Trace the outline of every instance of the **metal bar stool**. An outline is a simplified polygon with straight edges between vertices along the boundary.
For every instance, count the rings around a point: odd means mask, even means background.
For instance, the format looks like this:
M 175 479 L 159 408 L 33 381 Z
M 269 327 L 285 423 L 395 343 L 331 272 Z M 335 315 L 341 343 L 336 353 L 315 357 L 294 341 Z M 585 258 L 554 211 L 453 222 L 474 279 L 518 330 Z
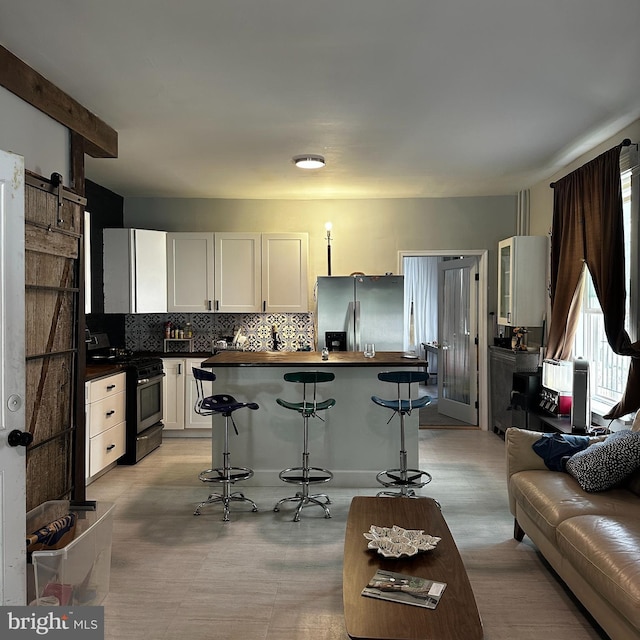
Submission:
M 327 410 L 336 404 L 335 399 L 317 400 L 317 384 L 334 380 L 335 374 L 328 372 L 314 372 L 304 371 L 284 374 L 284 380 L 288 382 L 299 383 L 303 385 L 302 402 L 290 402 L 277 397 L 277 403 L 287 409 L 296 411 L 303 416 L 303 441 L 302 466 L 286 469 L 280 472 L 279 477 L 283 482 L 301 485 L 301 490 L 296 495 L 279 500 L 273 509 L 277 513 L 284 502 L 296 502 L 297 506 L 293 521 L 298 522 L 302 508 L 311 505 L 318 505 L 324 510 L 325 518 L 330 518 L 331 514 L 327 505 L 332 503 L 326 494 L 309 494 L 309 485 L 329 482 L 334 477 L 331 471 L 309 465 L 309 418 L 317 418 L 324 421 L 317 412 Z M 310 399 L 307 398 L 308 387 L 312 388 L 309 393 Z
M 231 501 L 246 502 L 252 505 L 252 512 L 258 511 L 257 504 L 240 492 L 231 492 L 230 488 L 235 482 L 250 479 L 254 474 L 253 470 L 243 467 L 230 466 L 229 437 L 229 420 L 238 436 L 238 430 L 232 415 L 234 411 L 245 407 L 252 410 L 256 410 L 260 407 L 255 403 L 249 403 L 239 402 L 232 396 L 224 394 L 205 396 L 203 382 L 214 382 L 216 377 L 213 372 L 193 367 L 192 371 L 196 382 L 197 398 L 194 409 L 199 414 L 205 416 L 219 414 L 225 417 L 224 436 L 223 463 L 222 467 L 204 470 L 198 476 L 202 482 L 213 483 L 218 483 L 222 485 L 222 493 L 213 493 L 195 509 L 194 515 L 200 515 L 201 508 L 209 504 L 220 502 L 224 509 L 223 521 L 228 521 L 230 511 L 229 506 Z
M 372 396 L 372 401 L 378 405 L 394 411 L 387 422 L 388 425 L 397 413 L 400 417 L 400 433 L 401 439 L 400 468 L 382 471 L 376 475 L 377 481 L 385 487 L 399 489 L 399 491 L 390 491 L 382 490 L 377 495 L 383 495 L 407 497 L 416 497 L 415 489 L 420 488 L 429 483 L 432 478 L 430 474 L 420 469 L 407 469 L 407 455 L 405 441 L 404 417 L 412 412 L 430 404 L 432 398 L 425 396 L 411 399 L 411 383 L 426 382 L 429 377 L 428 373 L 421 371 L 400 371 L 382 372 L 378 374 L 378 380 L 397 384 L 397 398 L 392 400 L 383 399 L 377 396 Z

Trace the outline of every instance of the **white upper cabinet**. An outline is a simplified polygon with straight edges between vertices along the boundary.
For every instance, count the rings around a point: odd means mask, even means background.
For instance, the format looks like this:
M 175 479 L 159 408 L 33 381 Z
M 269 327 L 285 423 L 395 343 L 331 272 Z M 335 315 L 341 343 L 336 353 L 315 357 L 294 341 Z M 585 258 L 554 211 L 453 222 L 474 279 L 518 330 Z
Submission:
M 546 308 L 546 276 L 548 256 L 548 241 L 546 236 L 515 236 L 499 242 L 498 248 L 498 324 L 502 325 L 527 327 L 542 326 Z
M 166 233 L 161 230 L 119 229 L 104 229 L 103 235 L 104 255 L 104 287 L 105 313 L 163 313 L 167 311 L 167 288 Z
M 167 272 L 168 312 L 204 312 L 213 310 L 214 300 L 214 233 L 200 233 L 180 232 L 182 233 L 167 233 Z
M 168 310 L 174 312 L 217 312 L 240 313 L 275 312 L 308 312 L 308 233 L 272 233 L 222 232 L 218 233 L 167 233 L 168 277 Z
M 262 288 L 263 310 L 273 312 L 308 312 L 308 235 L 304 233 L 269 233 L 262 235 Z
M 215 233 L 215 311 L 240 313 L 255 312 L 261 311 L 261 233 Z

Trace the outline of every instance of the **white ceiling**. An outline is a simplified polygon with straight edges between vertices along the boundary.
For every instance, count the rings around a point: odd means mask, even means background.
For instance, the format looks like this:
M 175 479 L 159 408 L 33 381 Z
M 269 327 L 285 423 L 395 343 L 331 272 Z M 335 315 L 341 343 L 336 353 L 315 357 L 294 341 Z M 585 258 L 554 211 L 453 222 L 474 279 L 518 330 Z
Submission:
M 634 0 L 269 0 L 0 0 L 0 43 L 119 132 L 118 159 L 87 159 L 87 177 L 125 196 L 300 199 L 430 197 L 512 194 L 545 177 L 640 117 L 640 2 Z M 322 153 L 328 162 L 324 169 L 305 173 L 291 165 L 292 155 Z

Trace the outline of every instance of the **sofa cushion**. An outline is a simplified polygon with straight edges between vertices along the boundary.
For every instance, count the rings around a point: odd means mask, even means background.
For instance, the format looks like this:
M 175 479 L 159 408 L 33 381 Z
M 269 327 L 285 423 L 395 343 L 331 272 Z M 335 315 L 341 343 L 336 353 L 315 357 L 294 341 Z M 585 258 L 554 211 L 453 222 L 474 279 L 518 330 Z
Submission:
M 640 499 L 635 510 L 635 517 L 622 515 L 616 516 L 588 515 L 575 517 L 562 522 L 557 529 L 558 548 L 567 560 L 601 596 L 607 600 L 627 618 L 636 628 L 640 628 L 640 562 L 638 562 L 638 549 L 640 549 Z
M 505 433 L 506 447 L 507 477 L 522 470 L 539 469 L 547 469 L 541 457 L 536 454 L 532 447 L 541 437 L 542 433 L 512 427 L 507 429 Z
M 547 469 L 542 458 L 534 452 L 533 445 L 543 436 L 542 432 L 533 431 L 510 427 L 505 431 L 506 451 L 507 477 L 523 470 L 539 469 L 543 470 Z M 588 437 L 591 444 L 605 440 L 606 436 Z
M 568 474 L 546 470 L 533 470 L 516 473 L 510 477 L 509 484 L 509 493 L 546 537 L 555 544 L 557 526 L 566 519 L 581 515 L 598 514 L 615 516 L 628 514 L 630 501 L 635 497 L 623 488 L 613 489 L 606 492 L 592 494 L 582 491 L 576 480 Z
M 577 479 L 580 485 L 585 491 L 592 492 L 602 491 L 617 485 L 634 472 L 640 465 L 640 433 L 626 430 L 611 434 L 602 442 L 593 444 L 585 449 L 574 454 L 568 461 L 566 465 L 567 472 Z

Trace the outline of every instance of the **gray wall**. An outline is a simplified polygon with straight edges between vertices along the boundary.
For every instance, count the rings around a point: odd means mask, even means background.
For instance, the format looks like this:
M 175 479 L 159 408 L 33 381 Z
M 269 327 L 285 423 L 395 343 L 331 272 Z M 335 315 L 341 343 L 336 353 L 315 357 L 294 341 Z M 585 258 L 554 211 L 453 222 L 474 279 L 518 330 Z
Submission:
M 69 148 L 69 131 L 63 126 L 0 86 L 0 149 L 22 155 L 25 161 L 25 168 L 48 179 L 54 171 L 63 175 L 63 183 L 68 186 L 70 169 Z

